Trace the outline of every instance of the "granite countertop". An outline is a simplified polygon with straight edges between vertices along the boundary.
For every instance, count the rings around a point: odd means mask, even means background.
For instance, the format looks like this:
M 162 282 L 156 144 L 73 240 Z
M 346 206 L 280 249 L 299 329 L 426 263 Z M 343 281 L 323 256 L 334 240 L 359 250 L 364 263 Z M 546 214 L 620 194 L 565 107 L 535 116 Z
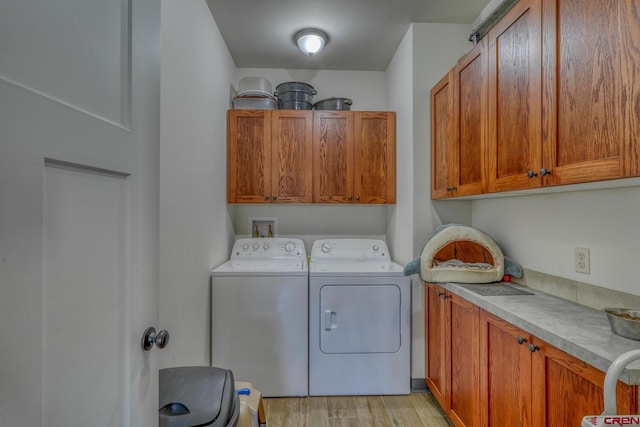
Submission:
M 503 319 L 575 357 L 605 372 L 616 358 L 627 351 L 640 349 L 640 342 L 616 335 L 611 331 L 606 314 L 602 311 L 566 300 L 530 288 L 508 283 L 512 287 L 526 291 L 532 295 L 483 296 L 466 288 L 464 284 L 440 283 L 439 285 L 451 292 L 475 304 L 481 308 Z M 620 376 L 620 380 L 627 384 L 640 384 L 640 361 L 635 361 L 627 366 Z

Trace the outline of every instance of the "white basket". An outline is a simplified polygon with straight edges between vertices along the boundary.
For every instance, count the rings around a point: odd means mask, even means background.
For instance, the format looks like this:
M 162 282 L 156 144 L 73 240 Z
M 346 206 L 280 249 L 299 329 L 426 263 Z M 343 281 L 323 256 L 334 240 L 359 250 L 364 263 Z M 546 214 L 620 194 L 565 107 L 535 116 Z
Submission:
M 234 98 L 232 104 L 234 109 L 249 109 L 266 110 L 270 110 L 277 109 L 278 105 L 276 100 L 274 97 L 260 96 L 239 96 Z
M 273 94 L 272 87 L 270 81 L 264 78 L 260 77 L 244 77 L 239 81 L 238 92 L 238 96 L 245 94 L 252 94 L 259 93 L 271 95 Z

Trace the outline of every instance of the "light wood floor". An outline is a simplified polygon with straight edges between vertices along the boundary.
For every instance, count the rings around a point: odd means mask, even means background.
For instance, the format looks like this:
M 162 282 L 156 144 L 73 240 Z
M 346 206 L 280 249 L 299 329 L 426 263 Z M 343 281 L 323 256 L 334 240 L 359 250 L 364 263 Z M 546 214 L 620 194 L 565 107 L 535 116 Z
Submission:
M 265 398 L 264 403 L 268 427 L 332 427 L 336 426 L 383 427 L 450 427 L 451 425 L 430 392 L 417 392 L 406 396 L 339 396 L 317 397 Z

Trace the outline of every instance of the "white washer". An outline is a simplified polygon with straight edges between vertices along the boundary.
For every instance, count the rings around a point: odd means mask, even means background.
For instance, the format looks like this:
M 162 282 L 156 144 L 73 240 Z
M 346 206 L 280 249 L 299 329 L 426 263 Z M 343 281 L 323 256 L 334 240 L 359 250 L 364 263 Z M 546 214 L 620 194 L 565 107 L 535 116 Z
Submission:
M 310 302 L 309 337 L 309 395 L 351 395 L 410 394 L 410 314 L 410 280 L 403 275 L 403 267 L 390 259 L 388 248 L 384 241 L 373 239 L 325 239 L 315 241 L 312 247 L 309 269 Z
M 308 396 L 308 267 L 304 245 L 300 239 L 288 238 L 240 238 L 235 242 L 229 261 L 212 271 L 212 304 L 211 329 L 212 365 L 231 370 L 236 380 L 250 382 L 265 396 Z

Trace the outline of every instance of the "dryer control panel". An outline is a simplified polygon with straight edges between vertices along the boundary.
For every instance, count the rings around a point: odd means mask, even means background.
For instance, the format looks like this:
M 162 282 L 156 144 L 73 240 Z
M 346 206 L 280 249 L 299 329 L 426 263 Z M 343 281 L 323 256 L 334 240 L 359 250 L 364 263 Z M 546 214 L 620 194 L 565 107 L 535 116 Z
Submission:
M 294 238 L 240 238 L 235 241 L 230 258 L 232 260 L 252 258 L 271 259 L 306 259 L 306 253 L 304 244 L 300 239 Z
M 313 244 L 311 252 L 311 261 L 317 261 L 390 261 L 390 257 L 387 245 L 383 240 L 377 239 L 370 239 L 350 238 L 348 239 L 324 239 L 316 240 Z

